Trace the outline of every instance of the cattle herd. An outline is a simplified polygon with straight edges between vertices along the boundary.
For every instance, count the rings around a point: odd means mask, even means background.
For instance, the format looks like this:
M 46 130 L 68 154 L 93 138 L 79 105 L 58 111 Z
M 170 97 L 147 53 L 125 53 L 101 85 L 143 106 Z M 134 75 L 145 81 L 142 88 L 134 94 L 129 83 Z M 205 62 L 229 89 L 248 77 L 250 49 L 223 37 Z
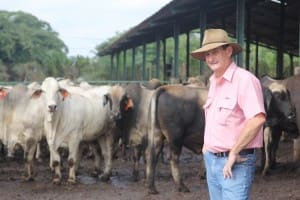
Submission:
M 75 84 L 67 79 L 60 80 L 53 77 L 47 77 L 41 84 L 36 82 L 25 85 L 21 84 L 13 86 L 0 86 L 0 136 L 2 157 L 12 157 L 21 149 L 25 161 L 24 180 L 34 180 L 35 172 L 34 160 L 40 157 L 42 145 L 41 141 L 46 140 L 46 148 L 49 153 L 49 166 L 53 175 L 53 184 L 59 184 L 63 181 L 61 169 L 62 158 L 59 149 L 67 149 L 68 177 L 67 182 L 76 184 L 76 175 L 81 159 L 86 149 L 94 156 L 94 173 L 103 181 L 108 181 L 112 173 L 113 157 L 117 151 L 125 155 L 130 153 L 133 163 L 132 179 L 139 182 L 139 167 L 140 159 L 144 158 L 146 165 L 146 180 L 148 193 L 153 194 L 158 193 L 155 184 L 156 167 L 165 145 L 168 147 L 168 156 L 172 176 L 178 191 L 188 192 L 179 169 L 179 160 L 183 147 L 197 154 L 201 154 L 205 120 L 203 106 L 206 100 L 208 89 L 205 85 L 183 84 L 162 85 L 158 80 L 152 80 L 145 84 L 135 83 L 96 86 L 87 83 Z M 262 176 L 268 175 L 270 168 L 276 167 L 276 152 L 281 139 L 285 137 L 293 137 L 293 157 L 296 164 L 300 159 L 300 143 L 298 127 L 300 127 L 300 75 L 295 75 L 283 80 L 275 80 L 268 76 L 261 77 L 261 81 L 267 118 L 264 128 L 264 148 L 262 148 L 261 171 Z

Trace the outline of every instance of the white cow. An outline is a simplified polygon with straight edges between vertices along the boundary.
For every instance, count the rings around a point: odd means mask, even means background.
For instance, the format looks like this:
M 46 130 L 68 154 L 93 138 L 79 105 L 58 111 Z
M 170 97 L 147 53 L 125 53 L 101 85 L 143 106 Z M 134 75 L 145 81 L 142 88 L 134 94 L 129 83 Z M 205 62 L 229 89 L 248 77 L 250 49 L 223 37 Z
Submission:
M 106 86 L 98 87 L 88 90 L 81 94 L 73 93 L 64 88 L 61 88 L 58 83 L 54 78 L 50 77 L 44 80 L 42 84 L 42 90 L 44 91 L 46 98 L 46 115 L 44 125 L 50 152 L 50 167 L 55 170 L 55 176 L 53 180 L 54 183 L 61 183 L 60 157 L 57 151 L 59 147 L 67 147 L 69 150 L 68 162 L 69 166 L 69 176 L 68 180 L 71 184 L 76 182 L 76 170 L 79 160 L 79 146 L 81 142 L 91 142 L 96 140 L 100 146 L 104 159 L 104 173 L 101 180 L 108 180 L 111 174 L 112 162 L 112 153 L 114 137 L 117 131 L 116 120 L 121 117 L 121 109 L 126 107 L 131 101 L 127 98 L 123 89 L 119 86 Z
M 83 81 L 79 84 L 80 86 L 80 87 L 85 89 L 89 89 L 95 86 L 93 85 L 92 85 L 85 81 Z
M 0 102 L 0 122 L 1 132 L 0 137 L 3 143 L 7 148 L 7 152 L 9 157 L 13 156 L 15 152 L 17 146 L 21 146 L 24 150 L 25 166 L 25 171 L 28 173 L 24 176 L 26 180 L 33 180 L 34 170 L 33 162 L 37 144 L 41 140 L 43 133 L 43 129 L 44 115 L 43 111 L 45 102 L 41 94 L 43 94 L 39 88 L 35 88 L 27 87 L 23 85 L 18 85 L 11 88 L 8 93 L 1 90 L 4 95 Z

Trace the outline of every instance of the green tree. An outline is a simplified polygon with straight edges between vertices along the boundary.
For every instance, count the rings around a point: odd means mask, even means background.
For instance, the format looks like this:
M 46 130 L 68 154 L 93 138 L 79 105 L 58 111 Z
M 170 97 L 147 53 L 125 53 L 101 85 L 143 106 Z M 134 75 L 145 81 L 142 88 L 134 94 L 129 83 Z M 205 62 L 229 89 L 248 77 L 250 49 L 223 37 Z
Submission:
M 32 65 L 32 63 L 37 63 L 34 65 L 39 65 L 43 67 L 38 67 L 42 74 L 54 76 L 61 72 L 67 58 L 66 54 L 68 50 L 65 44 L 58 37 L 58 33 L 54 31 L 48 23 L 37 18 L 30 14 L 22 12 L 14 12 L 0 11 L 0 58 L 7 68 L 7 72 L 9 76 L 9 80 L 18 80 L 24 78 L 21 72 L 25 69 L 15 69 L 21 67 L 25 64 Z M 42 70 L 44 66 L 46 69 Z

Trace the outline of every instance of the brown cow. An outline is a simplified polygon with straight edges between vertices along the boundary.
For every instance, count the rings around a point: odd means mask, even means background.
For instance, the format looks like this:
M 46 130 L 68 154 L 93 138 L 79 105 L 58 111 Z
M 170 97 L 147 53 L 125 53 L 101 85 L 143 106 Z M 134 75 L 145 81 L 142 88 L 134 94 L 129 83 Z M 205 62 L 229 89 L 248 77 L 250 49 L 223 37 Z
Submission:
M 291 102 L 295 108 L 296 112 L 296 123 L 298 130 L 298 134 L 299 136 L 300 120 L 300 86 L 299 88 L 300 82 L 300 75 L 295 75 L 282 80 L 277 80 L 272 78 L 268 76 L 264 76 L 261 80 L 263 85 L 267 87 L 271 87 L 274 82 L 279 84 L 284 85 L 289 92 L 291 100 Z M 300 160 L 300 139 L 299 137 L 294 139 L 294 145 L 293 150 L 294 148 L 294 153 L 293 157 L 295 162 Z
M 150 81 L 147 85 L 148 89 L 138 83 L 131 83 L 123 86 L 128 96 L 132 99 L 133 103 L 133 108 L 124 113 L 122 119 L 119 123 L 120 129 L 122 130 L 123 142 L 126 148 L 132 149 L 133 156 L 132 158 L 134 163 L 133 168 L 133 181 L 137 181 L 139 176 L 139 163 L 140 159 L 144 154 L 146 148 L 147 142 L 148 112 L 151 98 L 154 92 L 155 87 L 159 86 L 159 84 L 150 86 Z
M 266 121 L 264 125 L 264 147 L 261 162 L 263 168 L 262 173 L 263 177 L 268 172 L 269 168 L 272 168 L 276 166 L 276 154 L 280 140 L 283 131 L 288 135 L 294 138 L 298 136 L 298 131 L 296 123 L 296 119 L 295 110 L 291 102 L 290 94 L 286 88 L 282 83 L 274 82 L 267 87 L 264 86 L 262 87 L 263 91 L 265 108 L 267 115 Z
M 179 165 L 179 157 L 183 147 L 184 147 L 198 154 L 202 152 L 202 147 L 204 140 L 204 125 L 205 123 L 203 106 L 207 98 L 207 94 L 208 90 L 204 88 L 189 87 L 180 85 L 169 85 L 167 86 L 162 86 L 157 89 L 151 100 L 149 116 L 148 140 L 147 157 L 147 165 L 146 169 L 148 193 L 153 194 L 158 193 L 154 185 L 155 170 L 159 154 L 162 150 L 164 141 L 165 139 L 169 145 L 170 163 L 173 178 L 177 187 L 178 191 L 185 192 L 189 192 L 189 189 L 184 184 L 180 174 Z
M 298 74 L 293 76 L 292 76 L 285 79 L 283 82 L 286 86 L 289 91 L 290 91 L 291 99 L 291 100 L 295 107 L 296 111 L 296 121 L 298 129 L 299 132 L 300 126 L 300 74 Z M 294 162 L 296 162 L 300 161 L 300 139 L 299 137 L 295 139 L 294 140 L 294 148 L 293 146 L 294 151 L 293 154 Z

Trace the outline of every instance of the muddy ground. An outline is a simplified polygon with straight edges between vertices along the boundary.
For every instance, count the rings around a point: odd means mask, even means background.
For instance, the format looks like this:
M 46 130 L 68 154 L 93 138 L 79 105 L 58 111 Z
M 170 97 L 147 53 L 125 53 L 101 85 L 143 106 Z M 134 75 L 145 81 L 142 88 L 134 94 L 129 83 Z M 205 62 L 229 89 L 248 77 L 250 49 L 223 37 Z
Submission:
M 138 182 L 131 182 L 131 162 L 119 158 L 114 161 L 113 175 L 108 183 L 104 183 L 96 178 L 90 176 L 93 164 L 92 159 L 85 158 L 82 162 L 78 174 L 78 183 L 75 185 L 66 184 L 67 176 L 66 170 L 63 171 L 63 183 L 60 185 L 52 185 L 52 174 L 49 169 L 47 160 L 41 163 L 37 163 L 37 174 L 34 182 L 26 182 L 21 179 L 23 172 L 23 165 L 22 161 L 18 161 L 0 162 L 0 200 L 33 200 L 37 199 L 44 200 L 79 200 L 81 199 L 90 200 L 96 199 L 109 200 L 185 200 L 208 199 L 208 194 L 206 182 L 199 177 L 201 165 L 201 155 L 196 155 L 185 150 L 181 158 L 181 170 L 186 184 L 192 192 L 188 193 L 181 193 L 176 191 L 174 185 L 170 172 L 169 165 L 161 163 L 157 166 L 156 185 L 160 193 L 157 195 L 148 195 L 145 187 L 143 178 Z M 257 171 L 251 194 L 251 199 L 258 200 L 300 200 L 300 167 L 293 167 L 291 141 L 280 142 L 277 161 L 279 162 L 277 169 L 271 171 L 271 175 L 263 178 L 259 173 L 259 159 L 257 165 Z M 141 177 L 144 177 L 145 172 L 143 163 L 141 161 Z

